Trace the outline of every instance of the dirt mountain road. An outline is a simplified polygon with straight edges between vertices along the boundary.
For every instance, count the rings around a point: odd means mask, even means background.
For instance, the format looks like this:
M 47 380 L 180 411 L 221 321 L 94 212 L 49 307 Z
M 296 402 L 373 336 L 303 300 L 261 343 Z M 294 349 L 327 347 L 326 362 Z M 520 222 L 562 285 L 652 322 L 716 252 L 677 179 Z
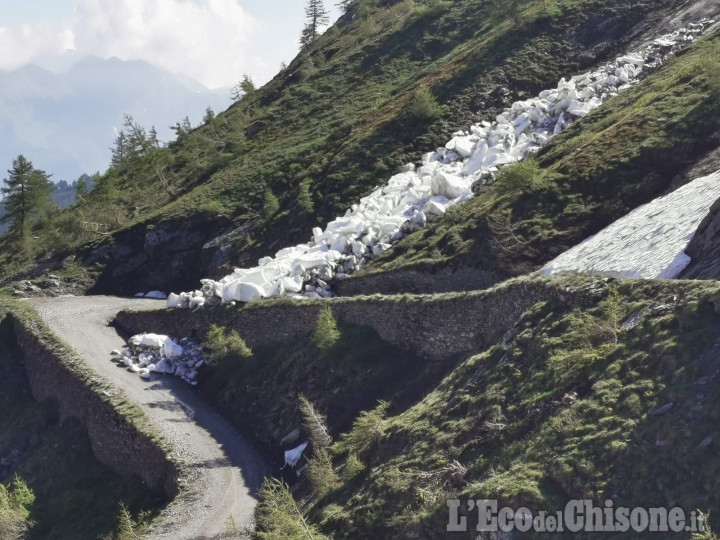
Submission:
M 203 401 L 194 389 L 178 378 L 164 375 L 153 381 L 146 381 L 111 362 L 110 351 L 123 348 L 123 340 L 109 323 L 121 309 L 156 309 L 165 305 L 162 301 L 108 297 L 78 297 L 33 299 L 29 301 L 50 328 L 78 353 L 92 371 L 111 382 L 124 391 L 128 399 L 141 407 L 158 431 L 172 446 L 176 457 L 187 464 L 189 472 L 180 494 L 162 513 L 147 538 L 155 540 L 185 540 L 241 538 L 251 525 L 256 501 L 253 494 L 269 470 L 268 465 L 246 440 Z

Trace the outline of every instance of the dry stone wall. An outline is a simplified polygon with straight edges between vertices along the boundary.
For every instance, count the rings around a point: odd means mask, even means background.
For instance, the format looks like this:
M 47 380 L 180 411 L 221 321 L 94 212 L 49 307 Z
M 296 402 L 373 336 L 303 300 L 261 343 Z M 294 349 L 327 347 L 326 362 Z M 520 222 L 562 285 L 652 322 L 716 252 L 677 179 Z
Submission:
M 339 321 L 372 327 L 385 341 L 428 359 L 439 359 L 476 350 L 496 339 L 512 327 L 521 315 L 539 301 L 555 300 L 567 306 L 584 305 L 597 299 L 604 289 L 605 281 L 589 279 L 580 286 L 566 287 L 562 281 L 535 277 L 517 279 L 486 291 L 432 295 L 375 296 L 327 299 L 322 301 L 301 301 L 279 300 L 259 302 L 241 308 L 224 305 L 194 310 L 166 310 L 119 313 L 114 322 L 127 333 L 153 332 L 173 336 L 188 336 L 202 339 L 212 324 L 236 329 L 251 348 L 277 343 L 309 335 L 313 330 L 320 310 L 327 305 Z
M 33 321 L 11 314 L 17 341 L 22 352 L 24 365 L 33 395 L 39 401 L 53 400 L 56 404 L 62 418 L 74 417 L 80 420 L 87 430 L 94 454 L 98 460 L 116 473 L 127 476 L 139 476 L 149 488 L 163 491 L 168 499 L 173 499 L 178 492 L 178 470 L 158 441 L 140 429 L 113 405 L 113 391 L 100 389 L 100 383 L 84 376 L 71 366 L 81 363 L 69 351 L 43 337 Z

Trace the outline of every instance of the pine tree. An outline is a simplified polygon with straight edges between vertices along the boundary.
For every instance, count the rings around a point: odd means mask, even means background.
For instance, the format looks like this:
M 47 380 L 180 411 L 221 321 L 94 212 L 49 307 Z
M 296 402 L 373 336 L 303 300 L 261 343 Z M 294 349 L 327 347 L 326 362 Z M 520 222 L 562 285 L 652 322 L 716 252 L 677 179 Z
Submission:
M 312 178 L 306 178 L 300 182 L 299 188 L 299 192 L 297 197 L 297 201 L 301 209 L 308 215 L 314 214 L 314 203 L 311 191 Z
M 272 217 L 278 212 L 280 207 L 279 202 L 277 198 L 272 191 L 268 188 L 265 193 L 264 200 L 264 211 L 265 217 L 268 221 Z
M 160 145 L 160 144 L 157 131 L 155 127 L 153 126 L 152 126 L 149 133 L 148 138 L 149 143 L 153 146 L 159 149 Z
M 326 9 L 322 0 L 308 0 L 305 10 L 306 18 L 306 23 L 300 37 L 300 45 L 304 48 L 314 43 L 318 36 L 320 27 L 329 24 L 329 13 Z
M 52 197 L 54 186 L 50 180 L 50 176 L 42 170 L 35 169 L 30 161 L 21 155 L 13 160 L 12 168 L 8 172 L 9 177 L 3 180 L 4 185 L 0 188 L 0 192 L 4 197 L 4 208 L 5 214 L 0 221 L 11 223 L 11 229 L 24 237 L 28 233 L 33 222 L 38 219 L 46 216 L 53 206 Z
M 215 117 L 215 113 L 211 107 L 207 107 L 205 114 L 203 118 L 203 124 L 207 124 L 211 122 Z
M 80 199 L 86 196 L 88 192 L 88 187 L 85 179 L 82 177 L 77 180 L 76 185 L 76 199 Z
M 318 316 L 316 329 L 312 339 L 317 348 L 322 351 L 326 351 L 335 345 L 339 340 L 341 336 L 336 320 L 330 308 L 326 306 L 321 309 Z
M 303 420 L 303 427 L 307 435 L 315 450 L 327 448 L 331 445 L 333 440 L 329 433 L 325 416 L 316 410 L 313 404 L 303 395 L 299 395 L 299 407 Z
M 112 150 L 111 167 L 117 168 L 123 165 L 128 156 L 128 147 L 127 138 L 124 132 L 119 132 L 114 142 L 114 146 Z
M 144 157 L 148 152 L 151 145 L 144 127 L 136 123 L 131 115 L 125 113 L 123 125 L 130 157 Z
M 240 101 L 245 96 L 253 94 L 256 88 L 254 83 L 251 77 L 247 74 L 243 74 L 242 80 L 235 86 L 231 90 L 231 98 L 235 101 Z

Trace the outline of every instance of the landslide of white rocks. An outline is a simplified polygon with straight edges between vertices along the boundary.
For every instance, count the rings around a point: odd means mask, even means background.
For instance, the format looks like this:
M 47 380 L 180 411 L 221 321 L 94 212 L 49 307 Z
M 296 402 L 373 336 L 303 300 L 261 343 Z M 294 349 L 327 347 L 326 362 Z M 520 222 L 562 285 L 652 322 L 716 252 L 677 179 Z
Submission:
M 544 90 L 534 98 L 516 102 L 493 120 L 474 124 L 469 130 L 455 132 L 446 145 L 426 154 L 419 169 L 409 163 L 403 170 L 327 225 L 324 229 L 314 228 L 311 242 L 282 249 L 273 256 L 261 259 L 256 268 L 238 269 L 218 281 L 206 279 L 198 290 L 168 296 L 168 307 L 193 308 L 229 302 L 248 302 L 270 297 L 325 298 L 333 296 L 331 281 L 346 277 L 374 257 L 388 250 L 404 236 L 443 216 L 449 207 L 462 203 L 472 198 L 474 190 L 493 182 L 499 168 L 522 160 L 535 152 L 569 125 L 635 84 L 645 75 L 662 64 L 669 55 L 693 41 L 716 22 L 711 19 L 702 19 L 653 40 L 643 48 L 618 57 L 614 62 L 560 81 L 556 88 Z M 697 225 L 710 207 L 695 207 L 687 219 L 680 208 L 683 226 Z M 667 243 L 670 252 L 678 246 L 674 238 Z M 702 197 L 714 196 L 714 192 L 703 192 Z M 677 261 L 671 268 L 681 270 Z M 662 262 L 648 265 L 653 268 Z

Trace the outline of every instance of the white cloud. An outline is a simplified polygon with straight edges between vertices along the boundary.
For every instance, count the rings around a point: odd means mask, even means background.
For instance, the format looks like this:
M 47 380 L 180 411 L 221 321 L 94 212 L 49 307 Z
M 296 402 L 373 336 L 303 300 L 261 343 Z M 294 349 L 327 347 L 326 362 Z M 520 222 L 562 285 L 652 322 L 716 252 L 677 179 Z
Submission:
M 90 54 L 105 58 L 114 56 L 126 60 L 142 59 L 173 72 L 185 74 L 212 88 L 234 85 L 245 72 L 254 73 L 264 70 L 264 63 L 251 50 L 252 40 L 261 26 L 234 0 L 94 0 L 77 0 L 73 20 L 44 23 L 16 28 L 0 28 L 0 69 L 12 69 L 32 61 L 46 62 L 64 50 L 74 50 L 81 55 Z
M 73 48 L 74 36 L 70 21 L 53 21 L 51 22 L 43 22 L 33 25 L 24 25 L 17 27 L 0 27 L 0 70 L 12 70 L 22 66 L 49 52 L 58 52 Z

